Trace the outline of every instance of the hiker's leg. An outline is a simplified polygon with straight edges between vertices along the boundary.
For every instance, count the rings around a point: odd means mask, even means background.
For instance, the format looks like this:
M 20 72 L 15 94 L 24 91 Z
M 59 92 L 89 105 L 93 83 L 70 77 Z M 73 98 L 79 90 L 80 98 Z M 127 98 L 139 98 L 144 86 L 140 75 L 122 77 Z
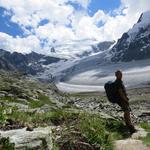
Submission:
M 130 112 L 124 112 L 124 118 L 126 125 L 130 131 L 130 133 L 132 133 L 136 132 L 136 130 L 134 126 L 131 121 L 131 119 Z
M 122 109 L 124 112 L 124 118 L 126 125 L 129 129 L 131 133 L 137 132 L 136 131 L 136 130 L 133 125 L 131 119 L 131 114 L 130 116 L 131 109 L 128 102 L 126 102 L 122 100 L 122 102 L 120 99 L 120 102 L 118 104 Z
M 124 112 L 124 119 L 127 126 L 131 126 L 132 124 L 130 114 L 130 112 Z

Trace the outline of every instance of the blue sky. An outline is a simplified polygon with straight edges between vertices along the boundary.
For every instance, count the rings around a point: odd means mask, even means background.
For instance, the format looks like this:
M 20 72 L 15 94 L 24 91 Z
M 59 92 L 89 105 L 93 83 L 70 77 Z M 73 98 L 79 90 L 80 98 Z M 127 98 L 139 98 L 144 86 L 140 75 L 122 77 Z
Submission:
M 84 43 L 85 47 L 73 49 L 71 48 L 75 45 L 74 41 L 76 41 L 76 47 L 81 44 L 84 39 L 96 40 L 96 42 L 117 40 L 121 37 L 123 33 L 128 31 L 137 21 L 141 13 L 145 11 L 150 10 L 149 0 L 41 0 L 19 0 L 0 0 L 0 48 L 12 51 L 22 52 L 24 53 L 34 51 L 41 53 L 49 53 L 49 49 L 56 44 L 57 45 L 71 45 L 72 47 L 62 48 L 58 48 L 57 52 L 63 55 L 70 54 L 70 48 L 72 53 L 78 53 L 82 51 L 87 48 Z
M 12 16 L 6 16 L 5 17 L 4 12 L 7 10 L 2 7 L 0 7 L 0 32 L 3 32 L 13 36 L 18 36 L 16 35 L 22 36 L 23 33 L 21 27 L 20 29 L 19 25 L 10 21 L 11 17 Z
M 120 4 L 121 4 L 120 0 L 92 0 L 88 8 L 89 9 L 89 13 L 90 15 L 94 15 L 98 10 L 103 10 L 105 12 L 110 12 L 114 10 L 115 9 L 119 8 Z

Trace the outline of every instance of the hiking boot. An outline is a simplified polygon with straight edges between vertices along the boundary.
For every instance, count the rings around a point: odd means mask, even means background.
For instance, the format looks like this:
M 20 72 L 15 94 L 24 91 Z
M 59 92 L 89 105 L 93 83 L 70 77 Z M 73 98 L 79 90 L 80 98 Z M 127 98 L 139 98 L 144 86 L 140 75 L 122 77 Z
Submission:
M 129 130 L 131 134 L 138 132 L 137 131 L 134 126 L 130 125 L 132 126 L 129 126 Z

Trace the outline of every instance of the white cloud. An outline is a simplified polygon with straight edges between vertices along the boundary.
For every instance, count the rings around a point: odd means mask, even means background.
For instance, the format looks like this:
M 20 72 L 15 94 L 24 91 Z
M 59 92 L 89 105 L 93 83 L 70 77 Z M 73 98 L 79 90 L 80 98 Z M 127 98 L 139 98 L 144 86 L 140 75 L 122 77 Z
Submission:
M 29 36 L 25 38 L 22 38 L 18 37 L 14 38 L 11 36 L 10 36 L 7 34 L 0 32 L 0 36 L 1 46 L 2 49 L 10 51 L 10 52 L 14 52 L 14 51 L 22 53 L 28 53 L 32 51 L 34 49 L 35 51 L 35 48 L 38 52 L 41 49 L 40 44 L 39 38 L 38 40 L 36 36 Z
M 15 50 L 19 52 L 26 52 L 35 51 L 44 53 L 48 53 L 48 52 L 53 41 L 57 39 L 57 44 L 61 44 L 73 40 L 88 39 L 95 39 L 99 41 L 112 40 L 116 40 L 121 37 L 122 34 L 127 31 L 136 23 L 141 13 L 145 11 L 150 10 L 149 0 L 121 0 L 121 4 L 120 7 L 112 11 L 116 14 L 115 16 L 109 13 L 105 13 L 103 10 L 99 10 L 92 16 L 88 16 L 88 7 L 91 1 L 92 0 L 29 0 L 0 0 L 0 6 L 6 8 L 7 10 L 4 15 L 12 15 L 11 21 L 17 23 L 23 29 L 24 33 L 27 37 L 22 38 L 20 37 L 13 37 L 4 33 L 0 33 L 0 36 L 1 48 L 14 51 Z M 83 9 L 77 11 L 73 6 L 68 3 L 69 1 L 80 4 Z M 44 19 L 49 20 L 47 24 L 39 26 L 39 23 Z M 40 42 L 46 39 L 45 47 L 41 47 Z M 28 30 L 29 25 L 33 30 Z M 69 49 L 67 53 L 70 53 Z

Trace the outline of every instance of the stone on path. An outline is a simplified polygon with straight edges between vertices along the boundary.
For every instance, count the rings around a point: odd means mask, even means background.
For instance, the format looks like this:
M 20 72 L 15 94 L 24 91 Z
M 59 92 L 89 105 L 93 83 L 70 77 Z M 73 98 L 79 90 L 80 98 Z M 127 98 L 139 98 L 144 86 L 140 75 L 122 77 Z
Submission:
M 141 142 L 143 141 L 132 139 L 127 139 L 125 140 L 117 140 L 115 143 L 115 150 L 150 150 L 150 148 L 149 148 L 145 145 Z
M 137 131 L 136 133 L 132 134 L 131 138 L 134 139 L 139 139 L 141 137 L 146 137 L 147 136 L 147 132 L 142 128 L 136 127 Z
M 145 137 L 147 136 L 147 132 L 143 129 L 138 127 L 135 128 L 138 130 L 136 133 L 132 134 L 131 138 L 130 138 L 123 140 L 119 140 L 115 141 L 114 146 L 115 146 L 115 150 L 150 150 L 150 147 L 147 147 L 146 144 L 145 146 L 141 140 L 137 140 L 141 137 Z

